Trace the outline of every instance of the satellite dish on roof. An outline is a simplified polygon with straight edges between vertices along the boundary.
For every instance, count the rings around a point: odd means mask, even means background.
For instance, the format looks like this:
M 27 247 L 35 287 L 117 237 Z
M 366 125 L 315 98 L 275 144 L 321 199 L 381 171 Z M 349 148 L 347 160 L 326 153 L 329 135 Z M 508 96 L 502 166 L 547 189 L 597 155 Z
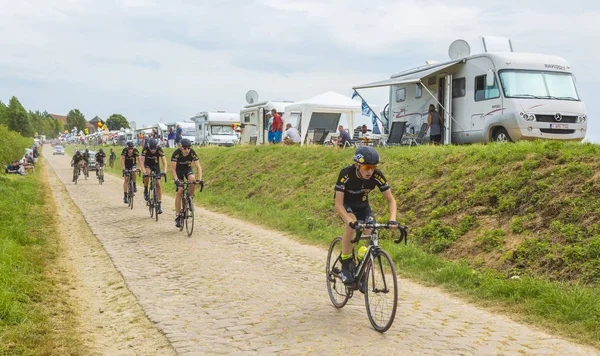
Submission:
M 258 102 L 258 93 L 254 90 L 249 90 L 246 94 L 246 96 L 245 97 L 248 104 L 254 104 Z
M 462 58 L 464 58 L 470 55 L 470 48 L 469 44 L 465 41 L 461 39 L 456 39 L 458 40 L 453 41 L 449 47 L 448 53 L 450 58 L 450 59 L 455 60 Z

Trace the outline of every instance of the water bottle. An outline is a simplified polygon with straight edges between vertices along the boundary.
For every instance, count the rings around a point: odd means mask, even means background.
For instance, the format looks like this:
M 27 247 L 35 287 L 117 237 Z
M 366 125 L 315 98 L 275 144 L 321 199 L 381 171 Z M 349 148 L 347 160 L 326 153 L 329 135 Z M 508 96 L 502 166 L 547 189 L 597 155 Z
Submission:
M 363 259 L 367 251 L 367 247 L 366 246 L 362 246 L 358 249 L 357 253 L 357 257 L 359 262 Z

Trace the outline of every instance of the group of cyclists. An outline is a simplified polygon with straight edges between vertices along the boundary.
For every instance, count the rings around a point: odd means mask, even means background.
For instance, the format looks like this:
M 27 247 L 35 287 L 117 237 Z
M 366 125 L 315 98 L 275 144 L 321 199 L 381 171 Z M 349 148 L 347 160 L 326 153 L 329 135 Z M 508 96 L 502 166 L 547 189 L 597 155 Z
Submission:
M 143 180 L 144 188 L 144 198 L 147 202 L 149 198 L 148 192 L 149 176 L 153 171 L 156 176 L 164 175 L 167 168 L 167 160 L 158 139 L 153 138 L 146 141 L 140 153 L 133 142 L 127 142 L 126 146 L 121 153 L 121 166 L 123 173 L 123 202 L 128 204 L 127 193 L 129 179 L 133 179 L 134 194 L 137 190 L 136 174 L 130 174 L 138 171 L 145 172 Z M 175 222 L 176 227 L 180 227 L 182 223 L 181 214 L 183 187 L 183 181 L 202 182 L 202 171 L 197 154 L 191 147 L 192 145 L 190 139 L 181 139 L 179 147 L 172 153 L 170 170 L 174 180 L 176 191 L 175 211 L 177 212 Z M 84 154 L 77 150 L 70 164 L 74 167 L 73 182 L 77 179 L 77 168 L 84 171 L 86 175 L 89 168 L 89 150 L 85 149 Z M 158 198 L 158 206 L 157 213 L 161 215 L 163 211 L 161 206 L 162 194 L 162 186 L 159 179 L 155 181 Z M 98 169 L 102 169 L 105 163 L 106 156 L 102 148 L 95 156 Z M 195 192 L 195 185 L 191 185 L 189 194 L 192 198 Z M 110 152 L 111 163 L 114 159 L 115 153 L 111 147 Z M 193 174 L 195 168 L 197 175 Z

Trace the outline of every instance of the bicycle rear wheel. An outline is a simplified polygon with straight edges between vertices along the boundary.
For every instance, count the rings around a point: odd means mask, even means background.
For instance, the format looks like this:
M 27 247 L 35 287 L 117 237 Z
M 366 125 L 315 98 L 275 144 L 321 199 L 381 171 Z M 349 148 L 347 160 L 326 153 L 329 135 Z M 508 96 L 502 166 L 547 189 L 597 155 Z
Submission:
M 368 257 L 372 259 L 370 260 L 365 271 L 367 282 L 365 290 L 365 305 L 369 319 L 374 329 L 382 333 L 388 330 L 391 326 L 394 320 L 397 307 L 398 291 L 397 277 L 392 259 L 386 251 L 380 249 L 373 255 Z
M 187 207 L 186 212 L 187 210 L 186 216 L 185 223 L 187 235 L 190 236 L 192 235 L 194 224 L 194 206 L 191 197 L 187 197 Z
M 332 242 L 329 248 L 326 266 L 326 276 L 328 292 L 332 303 L 336 308 L 341 308 L 345 306 L 349 298 L 346 287 L 343 283 L 341 277 L 341 271 L 342 267 L 341 263 L 342 243 L 342 238 L 338 236 Z

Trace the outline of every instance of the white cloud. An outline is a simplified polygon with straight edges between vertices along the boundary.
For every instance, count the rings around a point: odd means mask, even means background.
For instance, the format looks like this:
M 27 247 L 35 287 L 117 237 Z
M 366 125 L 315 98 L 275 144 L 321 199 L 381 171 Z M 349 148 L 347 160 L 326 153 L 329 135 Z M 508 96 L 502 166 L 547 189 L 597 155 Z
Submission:
M 580 82 L 600 83 L 600 72 L 594 59 L 599 53 L 593 42 L 600 32 L 598 23 L 599 7 L 590 1 L 564 8 L 558 1 L 527 3 L 511 0 L 500 5 L 495 1 L 445 1 L 429 2 L 385 0 L 368 2 L 355 0 L 333 1 L 320 0 L 194 1 L 125 0 L 17 1 L 0 0 L 0 46 L 3 50 L 0 64 L 0 99 L 6 101 L 14 94 L 29 108 L 61 113 L 77 107 L 88 116 L 107 116 L 117 110 L 138 123 L 150 123 L 161 117 L 174 120 L 190 117 L 198 111 L 222 109 L 236 112 L 244 103 L 244 94 L 250 88 L 257 90 L 263 99 L 300 100 L 332 89 L 348 96 L 352 86 L 388 77 L 391 73 L 423 63 L 425 59 L 446 60 L 449 42 L 457 38 L 467 39 L 474 51 L 479 51 L 478 34 L 493 34 L 511 37 L 517 50 L 562 55 L 570 61 Z M 364 93 L 382 107 L 388 95 L 382 90 Z

